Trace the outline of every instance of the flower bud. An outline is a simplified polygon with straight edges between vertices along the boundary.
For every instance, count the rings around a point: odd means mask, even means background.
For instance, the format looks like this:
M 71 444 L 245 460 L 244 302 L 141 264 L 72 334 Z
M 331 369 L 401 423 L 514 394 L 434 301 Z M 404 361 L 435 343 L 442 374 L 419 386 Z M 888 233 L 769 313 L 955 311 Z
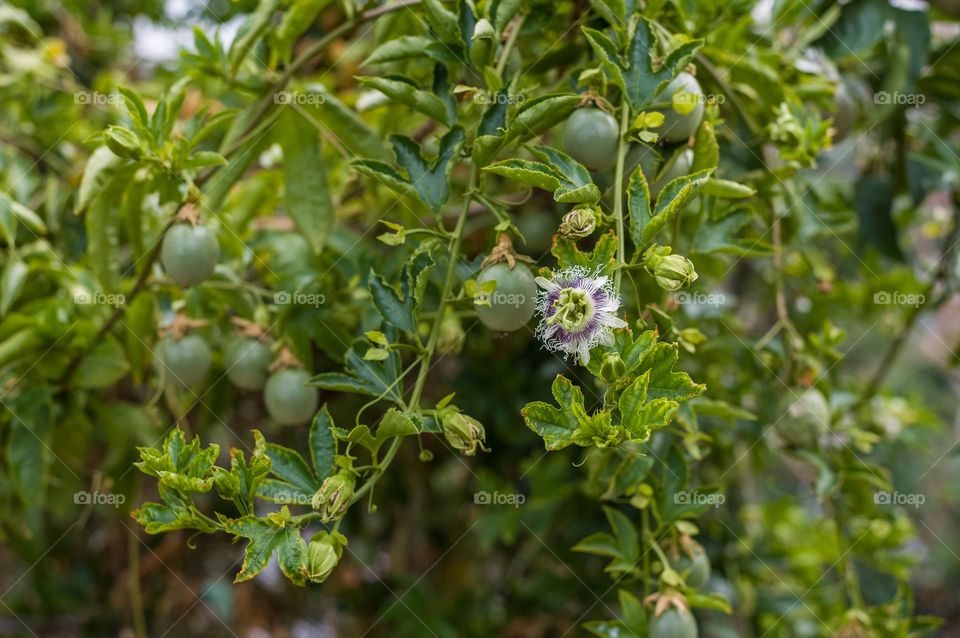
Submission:
M 601 366 L 600 375 L 602 379 L 608 383 L 614 383 L 625 375 L 626 371 L 625 365 L 619 353 L 615 352 L 608 352 L 605 356 Z
M 597 217 L 596 213 L 592 208 L 586 207 L 581 207 L 573 210 L 565 215 L 562 220 L 559 230 L 559 235 L 573 239 L 583 238 L 588 236 L 594 232 L 597 222 Z
M 442 428 L 446 439 L 450 445 L 465 455 L 471 456 L 475 454 L 478 446 L 484 451 L 488 451 L 483 444 L 485 440 L 485 432 L 483 426 L 477 420 L 454 409 L 448 409 L 441 412 Z
M 687 287 L 699 277 L 695 271 L 693 263 L 687 258 L 680 255 L 670 255 L 665 257 L 656 270 L 654 274 L 656 281 L 661 288 L 668 291 L 675 291 Z
M 473 34 L 471 40 L 471 60 L 476 67 L 482 68 L 490 64 L 496 38 L 496 32 L 489 20 L 482 18 L 475 25 Z
M 307 551 L 307 577 L 310 581 L 318 583 L 323 582 L 330 574 L 337 565 L 342 553 L 342 549 L 346 542 L 346 538 L 337 532 L 320 531 L 310 540 Z
M 225 471 L 217 473 L 214 479 L 214 485 L 219 496 L 225 499 L 232 499 L 238 495 L 240 487 L 239 480 L 236 475 Z
M 321 517 L 324 522 L 339 518 L 344 514 L 354 494 L 355 476 L 351 471 L 343 470 L 338 473 L 327 477 L 314 495 L 312 503 L 313 508 L 321 513 Z
M 696 280 L 698 276 L 691 261 L 682 255 L 671 254 L 671 248 L 666 246 L 662 247 L 654 245 L 645 253 L 643 262 L 645 269 L 654 277 L 661 288 L 668 291 L 676 291 L 686 287 Z

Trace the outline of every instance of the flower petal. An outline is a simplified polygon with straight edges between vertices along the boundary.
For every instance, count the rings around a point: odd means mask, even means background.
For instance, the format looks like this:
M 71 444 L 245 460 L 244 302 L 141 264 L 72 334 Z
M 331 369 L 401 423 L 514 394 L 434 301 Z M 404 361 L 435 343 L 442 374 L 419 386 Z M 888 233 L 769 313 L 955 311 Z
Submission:
M 560 286 L 552 281 L 547 279 L 543 277 L 536 277 L 535 281 L 540 287 L 549 292 L 555 291 L 560 289 Z

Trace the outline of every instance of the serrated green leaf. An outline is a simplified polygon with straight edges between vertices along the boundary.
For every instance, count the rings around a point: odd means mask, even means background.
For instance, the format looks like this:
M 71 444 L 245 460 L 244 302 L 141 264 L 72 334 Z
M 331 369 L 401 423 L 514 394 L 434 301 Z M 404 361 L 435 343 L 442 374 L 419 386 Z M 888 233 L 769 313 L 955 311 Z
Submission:
M 54 394 L 49 386 L 38 386 L 26 389 L 9 404 L 8 412 L 12 418 L 9 423 L 5 452 L 9 471 L 8 479 L 14 492 L 24 504 L 31 506 L 40 506 L 45 502 L 51 453 L 50 442 L 53 427 L 51 398 Z
M 396 156 L 397 162 L 407 173 L 407 180 L 416 191 L 422 201 L 437 212 L 449 197 L 449 176 L 453 165 L 451 161 L 464 138 L 464 130 L 456 125 L 442 137 L 439 143 L 438 156 L 432 163 L 428 163 L 421 154 L 420 146 L 407 136 L 392 135 L 390 139 Z
M 708 121 L 703 121 L 697 130 L 694 145 L 694 156 L 691 168 L 691 173 L 695 173 L 705 170 L 714 169 L 718 166 L 719 158 L 719 148 L 714 128 L 712 124 Z
M 637 226 L 642 226 L 638 248 L 647 244 L 653 240 L 659 230 L 672 221 L 684 206 L 706 183 L 712 172 L 711 168 L 694 174 L 683 176 L 671 181 L 661 190 L 651 217 L 644 226 L 637 221 Z M 641 194 L 638 198 L 638 207 L 642 206 Z M 643 172 L 638 170 L 635 175 Z
M 635 564 L 639 560 L 640 554 L 640 548 L 639 535 L 635 526 L 625 514 L 615 508 L 604 506 L 603 509 L 614 536 L 621 557 L 624 562 Z
M 112 177 L 113 169 L 124 161 L 106 146 L 100 146 L 92 153 L 86 164 L 76 200 L 75 213 L 79 214 L 87 208 L 96 196 L 100 194 Z
M 703 194 L 724 198 L 739 199 L 751 197 L 756 194 L 756 190 L 749 186 L 737 182 L 711 177 L 704 184 L 702 188 Z
M 419 433 L 419 431 L 413 421 L 407 416 L 395 408 L 391 408 L 385 413 L 378 426 L 376 432 L 376 438 L 379 443 L 389 438 L 399 436 L 407 436 Z
M 308 491 L 291 483 L 275 479 L 265 479 L 257 483 L 256 496 L 261 499 L 277 504 L 310 506 L 315 491 Z
M 732 608 L 729 602 L 718 593 L 714 592 L 705 593 L 701 592 L 688 592 L 686 596 L 687 600 L 693 608 L 709 609 L 719 611 L 728 614 L 732 614 Z
M 589 170 L 571 157 L 557 149 L 545 146 L 535 146 L 530 149 L 537 157 L 551 166 L 561 178 L 561 184 L 555 189 L 554 198 L 557 202 L 566 203 L 593 203 L 599 200 L 601 196 L 600 190 L 593 182 Z
M 130 370 L 130 366 L 123 348 L 115 338 L 108 336 L 92 348 L 81 361 L 73 377 L 73 383 L 76 387 L 89 389 L 102 388 L 113 385 L 125 376 Z
M 199 151 L 192 154 L 180 167 L 183 169 L 192 170 L 209 167 L 227 165 L 227 160 L 220 154 L 213 151 Z
M 582 27 L 582 31 L 600 63 L 603 70 L 612 83 L 623 90 L 625 84 L 623 72 L 624 64 L 618 52 L 617 45 L 601 32 L 587 27 Z
M 601 193 L 599 189 L 596 185 L 591 183 L 583 186 L 575 187 L 562 186 L 554 192 L 554 198 L 557 203 L 596 203 L 601 197 Z
M 12 201 L 9 196 L 5 193 L 0 192 L 0 236 L 8 245 L 12 247 L 16 245 L 16 237 L 17 225 L 16 220 L 12 213 Z
M 405 197 L 409 197 L 419 202 L 420 200 L 419 195 L 414 187 L 390 165 L 376 160 L 355 160 L 351 165 L 361 173 L 377 181 Z
M 578 542 L 572 549 L 574 551 L 593 554 L 615 558 L 620 556 L 620 550 L 618 546 L 617 541 L 610 533 L 604 532 L 595 532 Z
M 624 83 L 628 101 L 634 111 L 642 110 L 652 103 L 654 97 L 686 66 L 703 43 L 702 39 L 684 43 L 669 53 L 658 69 L 654 70 L 651 52 L 654 48 L 654 39 L 649 22 L 644 18 L 638 18 L 633 28 L 627 54 L 627 65 L 624 71 Z
M 643 442 L 648 439 L 653 430 L 668 426 L 679 406 L 678 402 L 664 398 L 648 398 L 648 389 L 650 382 L 650 370 L 638 376 L 622 393 L 618 403 L 623 427 L 627 430 L 629 441 Z
M 248 540 L 244 550 L 244 560 L 240 571 L 235 578 L 234 583 L 250 580 L 266 567 L 275 550 L 281 570 L 296 586 L 305 584 L 307 575 L 306 544 L 295 527 L 273 525 L 267 520 L 249 516 L 236 519 L 227 519 L 222 521 L 225 532 Z
M 579 426 L 578 414 L 585 416 L 582 391 L 562 375 L 558 375 L 552 385 L 552 393 L 559 407 L 557 408 L 542 402 L 529 403 L 520 412 L 527 426 L 543 438 L 547 450 L 561 449 L 573 443 L 573 438 Z
M 414 58 L 426 56 L 426 48 L 434 41 L 426 36 L 408 35 L 403 35 L 383 43 L 372 52 L 362 64 L 364 66 L 394 62 Z
M 634 595 L 626 589 L 618 589 L 618 598 L 620 605 L 621 613 L 621 617 L 628 630 L 638 636 L 642 636 L 647 626 L 647 618 L 645 609 L 642 602 Z
M 582 266 L 591 271 L 598 271 L 605 275 L 611 275 L 616 265 L 616 256 L 618 248 L 618 244 L 615 236 L 612 231 L 600 236 L 595 245 L 593 251 L 582 251 L 575 242 L 567 238 L 555 237 L 551 250 L 552 254 L 556 257 L 561 268 L 567 268 L 573 266 Z
M 384 161 L 389 159 L 389 154 L 379 134 L 369 127 L 354 110 L 348 107 L 321 83 L 307 84 L 304 90 L 317 95 L 320 99 L 310 101 L 303 106 L 312 117 L 327 128 L 340 144 L 357 157 Z
M 284 169 L 285 203 L 287 212 L 316 255 L 321 252 L 333 228 L 335 214 L 327 180 L 326 169 L 319 136 L 315 128 L 293 108 L 285 109 L 281 119 L 282 133 L 281 140 L 284 156 Z
M 450 44 L 462 44 L 460 40 L 460 32 L 457 14 L 445 7 L 441 0 L 422 0 L 421 5 L 426 13 L 427 21 L 431 27 L 436 33 L 442 42 Z
M 334 423 L 325 403 L 315 416 L 310 428 L 309 437 L 310 456 L 316 479 L 321 482 L 334 472 L 334 459 L 337 449 L 336 441 L 333 436 Z
M 694 397 L 702 393 L 705 389 L 705 385 L 694 383 L 687 372 L 679 372 L 672 370 L 679 358 L 679 350 L 677 344 L 660 342 L 653 346 L 651 350 L 646 353 L 637 369 L 639 374 L 649 371 L 648 398 L 664 398 L 676 401 L 683 401 Z
M 265 449 L 267 455 L 271 462 L 271 472 L 285 481 L 306 492 L 313 493 L 320 487 L 320 483 L 313 474 L 303 457 L 295 450 L 277 444 L 267 443 Z
M 411 82 L 397 77 L 381 77 L 361 76 L 356 78 L 362 83 L 383 93 L 395 101 L 414 109 L 447 126 L 451 126 L 453 122 L 449 120 L 447 108 L 445 102 L 439 97 L 430 92 L 422 90 Z
M 0 317 L 5 317 L 19 296 L 26 280 L 29 268 L 20 258 L 14 257 L 7 262 L 3 269 L 2 279 L 0 279 Z
M 274 14 L 280 6 L 280 0 L 260 0 L 257 4 L 255 9 L 247 18 L 239 30 L 236 37 L 231 45 L 228 57 L 229 61 L 228 73 L 230 77 L 235 77 L 238 70 L 244 59 L 248 56 L 255 46 L 258 39 L 269 26 Z
M 37 235 L 43 235 L 47 233 L 47 227 L 44 221 L 36 212 L 14 200 L 10 199 L 9 202 L 10 211 L 15 219 L 21 223 Z
M 594 10 L 612 25 L 622 24 L 626 18 L 627 10 L 625 0 L 590 0 L 590 3 Z
M 272 36 L 271 41 L 278 57 L 285 62 L 289 63 L 291 58 L 293 48 L 298 38 L 306 32 L 314 23 L 321 10 L 330 3 L 330 0 L 293 0 L 290 8 L 286 10 L 280 23 L 275 31 L 267 31 Z
M 347 352 L 345 356 L 347 374 L 331 372 L 318 374 L 311 380 L 311 384 L 324 389 L 358 393 L 376 397 L 381 396 L 386 400 L 397 401 L 400 397 L 400 389 L 395 382 L 399 374 L 399 356 L 393 351 L 385 362 L 364 361 L 363 356 L 367 347 L 364 341 L 358 340 Z
M 417 330 L 416 321 L 413 313 L 414 299 L 408 295 L 401 299 L 399 294 L 383 277 L 371 270 L 369 278 L 369 289 L 375 306 L 383 318 L 387 323 L 412 334 Z
M 627 190 L 627 206 L 630 222 L 630 235 L 635 247 L 639 250 L 643 248 L 645 244 L 643 237 L 651 219 L 651 198 L 648 184 L 643 170 L 638 166 L 629 178 Z
M 564 177 L 548 165 L 540 162 L 518 159 L 507 159 L 485 167 L 483 170 L 526 184 L 552 192 L 558 189 Z
M 569 117 L 580 101 L 580 97 L 576 95 L 560 94 L 549 94 L 526 102 L 503 134 L 495 135 L 490 134 L 479 136 L 474 145 L 474 159 L 481 166 L 488 164 L 500 149 L 512 142 L 524 142 L 536 136 Z

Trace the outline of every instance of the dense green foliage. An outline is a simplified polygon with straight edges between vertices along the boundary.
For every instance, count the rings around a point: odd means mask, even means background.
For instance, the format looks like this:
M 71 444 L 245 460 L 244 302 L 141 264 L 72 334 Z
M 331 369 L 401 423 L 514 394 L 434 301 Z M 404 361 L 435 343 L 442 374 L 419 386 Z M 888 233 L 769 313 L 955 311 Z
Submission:
M 360 4 L 313 0 L 215 2 L 189 9 L 194 41 L 176 58 L 152 65 L 134 55 L 132 24 L 166 20 L 159 2 L 0 3 L 0 403 L 0 523 L 3 561 L 1 635 L 244 635 L 260 627 L 274 635 L 513 636 L 687 637 L 914 636 L 930 634 L 957 610 L 957 447 L 944 423 L 956 416 L 957 279 L 960 202 L 957 111 L 960 27 L 952 6 L 870 0 L 852 2 L 407 0 Z

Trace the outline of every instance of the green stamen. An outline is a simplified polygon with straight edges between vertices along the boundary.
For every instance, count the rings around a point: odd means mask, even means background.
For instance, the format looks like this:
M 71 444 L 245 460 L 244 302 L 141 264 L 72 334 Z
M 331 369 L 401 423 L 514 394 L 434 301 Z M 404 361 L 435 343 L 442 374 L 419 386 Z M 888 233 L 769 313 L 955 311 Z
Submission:
M 565 331 L 574 332 L 586 326 L 593 314 L 593 301 L 588 293 L 574 288 L 566 288 L 561 291 L 557 300 L 553 303 L 552 307 L 556 312 L 545 320 L 550 325 L 559 324 Z

